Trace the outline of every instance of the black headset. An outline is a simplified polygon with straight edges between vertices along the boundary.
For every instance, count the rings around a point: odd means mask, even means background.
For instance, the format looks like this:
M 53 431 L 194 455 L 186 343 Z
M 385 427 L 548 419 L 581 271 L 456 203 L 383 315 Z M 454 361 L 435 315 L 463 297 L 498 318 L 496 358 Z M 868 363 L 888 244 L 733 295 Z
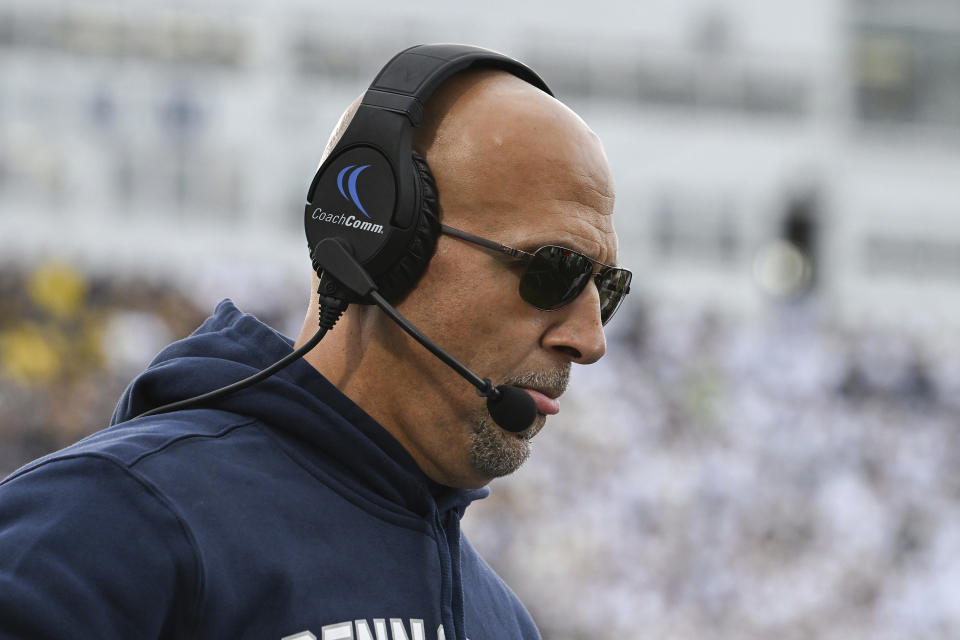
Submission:
M 424 121 L 424 104 L 442 83 L 456 73 L 473 67 L 505 70 L 553 96 L 541 78 L 528 67 L 502 54 L 468 45 L 436 44 L 414 46 L 399 53 L 383 67 L 365 94 L 349 126 L 316 173 L 308 191 L 304 217 L 305 230 L 313 268 L 319 277 L 319 328 L 315 335 L 293 352 L 254 375 L 221 388 L 144 412 L 139 417 L 208 405 L 271 376 L 316 347 L 350 303 L 376 304 L 399 326 L 476 388 L 478 395 L 486 398 L 491 418 L 503 428 L 516 433 L 528 428 L 537 416 L 535 401 L 522 389 L 508 385 L 494 386 L 489 378 L 481 378 L 413 326 L 392 306 L 416 285 L 434 253 L 440 229 L 437 187 L 425 159 L 412 148 L 413 129 Z
M 323 239 L 336 238 L 347 247 L 369 275 L 385 299 L 395 303 L 414 287 L 434 253 L 440 226 L 436 184 L 424 158 L 412 148 L 413 129 L 423 123 L 425 103 L 442 83 L 460 71 L 486 67 L 506 71 L 553 96 L 549 88 L 534 71 L 517 61 L 496 52 L 472 46 L 453 44 L 435 44 L 410 47 L 393 57 L 374 78 L 346 131 L 317 171 L 308 191 L 303 221 L 314 269 L 321 278 L 321 295 L 348 296 L 350 302 L 361 302 L 323 275 L 316 248 Z

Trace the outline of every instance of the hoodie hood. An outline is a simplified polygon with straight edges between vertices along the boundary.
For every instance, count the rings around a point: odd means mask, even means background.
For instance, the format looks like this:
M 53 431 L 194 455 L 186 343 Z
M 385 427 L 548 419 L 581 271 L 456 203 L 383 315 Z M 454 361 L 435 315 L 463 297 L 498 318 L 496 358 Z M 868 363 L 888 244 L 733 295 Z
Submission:
M 279 434 L 301 461 L 336 477 L 377 503 L 398 506 L 422 516 L 437 508 L 443 511 L 454 509 L 461 514 L 470 502 L 488 495 L 488 489 L 462 490 L 441 486 L 428 479 L 395 438 L 302 358 L 264 381 L 215 401 L 207 408 L 193 409 L 178 413 L 196 412 L 198 420 L 214 419 L 198 414 L 218 410 L 256 419 Z M 165 348 L 123 393 L 110 424 L 128 421 L 150 409 L 211 391 L 251 376 L 289 354 L 294 342 L 238 308 L 229 300 L 223 300 L 212 315 L 192 335 Z M 142 418 L 147 421 L 169 419 L 170 413 Z

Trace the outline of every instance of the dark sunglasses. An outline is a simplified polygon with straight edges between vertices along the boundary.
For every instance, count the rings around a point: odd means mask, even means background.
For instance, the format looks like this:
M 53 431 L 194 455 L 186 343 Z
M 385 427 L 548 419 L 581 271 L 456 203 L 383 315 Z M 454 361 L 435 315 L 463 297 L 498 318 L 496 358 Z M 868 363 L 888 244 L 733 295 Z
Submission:
M 519 294 L 524 301 L 538 309 L 548 311 L 559 309 L 576 299 L 592 278 L 596 283 L 599 294 L 601 321 L 604 326 L 614 314 L 630 290 L 632 274 L 629 270 L 599 263 L 580 253 L 566 248 L 550 245 L 542 247 L 531 254 L 445 225 L 440 225 L 443 233 L 510 256 L 523 262 L 525 266 L 519 285 Z

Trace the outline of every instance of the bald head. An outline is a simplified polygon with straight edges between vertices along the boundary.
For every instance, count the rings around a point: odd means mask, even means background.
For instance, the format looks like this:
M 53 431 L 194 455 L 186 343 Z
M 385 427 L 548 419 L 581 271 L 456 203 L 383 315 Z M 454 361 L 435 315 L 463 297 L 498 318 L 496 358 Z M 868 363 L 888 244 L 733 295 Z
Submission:
M 513 199 L 528 191 L 531 183 L 553 182 L 558 189 L 553 195 L 560 200 L 583 201 L 604 213 L 611 213 L 614 193 L 612 179 L 600 141 L 579 116 L 562 103 L 519 78 L 503 71 L 482 70 L 462 73 L 447 81 L 428 102 L 425 123 L 415 131 L 414 146 L 426 158 L 437 181 L 445 222 L 452 224 L 464 215 L 474 216 L 493 207 L 514 206 Z M 560 173 L 578 174 L 583 181 L 561 180 Z

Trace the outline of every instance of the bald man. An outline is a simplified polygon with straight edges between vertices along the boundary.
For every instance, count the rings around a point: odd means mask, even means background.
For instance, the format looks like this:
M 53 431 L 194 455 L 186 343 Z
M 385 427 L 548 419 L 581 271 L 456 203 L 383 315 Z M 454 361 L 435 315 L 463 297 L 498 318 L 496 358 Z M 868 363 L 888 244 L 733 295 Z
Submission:
M 515 76 L 503 72 L 485 71 L 463 74 L 447 82 L 428 104 L 427 124 L 418 130 L 415 145 L 427 160 L 437 184 L 442 223 L 515 247 L 531 249 L 550 244 L 572 248 L 609 265 L 616 261 L 617 239 L 611 222 L 615 190 L 600 141 L 581 119 L 563 104 Z M 436 358 L 420 347 L 375 306 L 352 306 L 331 334 L 306 359 L 393 435 L 433 481 L 453 487 L 476 488 L 515 470 L 529 455 L 529 441 L 543 426 L 547 417 L 542 412 L 532 426 L 517 437 L 491 424 L 483 400 Z M 472 368 L 499 381 L 540 389 L 554 399 L 566 389 L 571 363 L 589 364 L 604 356 L 605 343 L 596 288 L 588 288 L 574 303 L 549 314 L 534 308 L 518 297 L 515 270 L 507 260 L 450 236 L 442 235 L 424 277 L 397 308 L 417 327 Z M 315 331 L 317 297 L 315 293 L 297 344 L 305 342 Z
M 431 99 L 415 141 L 437 180 L 441 223 L 459 232 L 441 234 L 426 272 L 396 306 L 412 323 L 475 371 L 526 390 L 538 409 L 532 425 L 514 434 L 493 424 L 482 398 L 373 306 L 352 305 L 319 345 L 284 371 L 215 405 L 136 419 L 143 411 L 241 379 L 292 352 L 290 341 L 225 300 L 192 337 L 167 347 L 123 395 L 110 428 L 18 471 L 0 485 L 0 638 L 229 638 L 407 640 L 499 640 L 540 638 L 524 606 L 460 534 L 460 520 L 469 502 L 486 495 L 485 484 L 518 468 L 530 454 L 530 442 L 557 411 L 573 363 L 589 365 L 605 355 L 603 295 L 591 275 L 616 261 L 617 243 L 611 220 L 615 192 L 601 143 L 577 115 L 540 89 L 504 71 L 463 72 L 444 83 Z M 533 253 L 548 245 L 587 264 L 585 287 L 552 311 L 543 311 L 517 293 L 524 266 L 488 246 L 491 242 Z M 314 293 L 297 346 L 315 332 L 318 298 Z M 343 118 L 326 150 L 331 151 L 356 110 L 356 102 Z

